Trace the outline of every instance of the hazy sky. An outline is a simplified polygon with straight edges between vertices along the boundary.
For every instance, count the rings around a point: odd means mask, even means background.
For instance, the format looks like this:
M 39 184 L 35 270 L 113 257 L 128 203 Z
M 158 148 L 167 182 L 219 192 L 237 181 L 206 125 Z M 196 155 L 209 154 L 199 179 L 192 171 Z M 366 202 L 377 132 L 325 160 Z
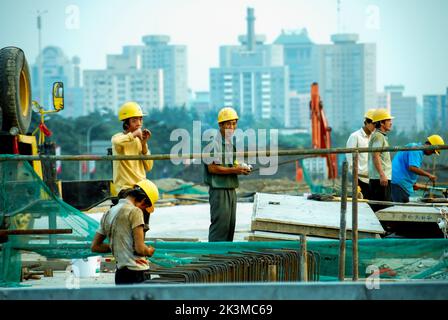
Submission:
M 246 31 L 246 7 L 254 7 L 256 20 L 255 29 L 257 34 L 265 34 L 271 44 L 283 29 L 307 28 L 314 43 L 330 43 L 330 36 L 337 31 L 336 0 L 131 0 L 0 0 L 0 47 L 11 45 L 21 47 L 25 52 L 30 64 L 34 63 L 38 49 L 36 22 L 37 11 L 49 10 L 43 17 L 43 47 L 50 45 L 60 46 L 68 57 L 80 56 L 82 69 L 97 69 L 106 67 L 106 54 L 121 54 L 121 46 L 142 44 L 141 37 L 148 34 L 169 34 L 173 44 L 184 44 L 188 46 L 189 85 L 194 91 L 208 90 L 209 68 L 218 66 L 220 45 L 237 44 L 237 37 Z M 342 31 L 359 33 L 361 42 L 375 42 L 377 46 L 377 87 L 380 92 L 386 84 L 402 84 L 406 86 L 406 94 L 417 95 L 420 101 L 422 94 L 443 94 L 448 86 L 448 0 L 342 0 L 341 18 L 343 26 Z

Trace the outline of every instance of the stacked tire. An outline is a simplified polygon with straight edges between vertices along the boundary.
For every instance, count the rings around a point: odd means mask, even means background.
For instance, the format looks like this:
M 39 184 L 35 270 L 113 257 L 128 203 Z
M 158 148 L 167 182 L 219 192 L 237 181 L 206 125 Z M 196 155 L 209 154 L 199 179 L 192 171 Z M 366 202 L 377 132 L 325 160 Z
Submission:
M 0 50 L 0 119 L 2 131 L 9 131 L 12 127 L 16 127 L 21 134 L 26 134 L 31 122 L 32 110 L 32 97 L 30 73 L 27 61 L 24 53 L 20 48 L 14 47 L 5 47 Z

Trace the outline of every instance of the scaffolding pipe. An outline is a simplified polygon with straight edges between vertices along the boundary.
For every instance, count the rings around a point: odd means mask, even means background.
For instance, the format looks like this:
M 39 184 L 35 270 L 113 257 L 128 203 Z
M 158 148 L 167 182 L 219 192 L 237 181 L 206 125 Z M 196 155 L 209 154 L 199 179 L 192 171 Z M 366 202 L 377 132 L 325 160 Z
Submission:
M 352 185 L 352 269 L 353 267 L 352 276 L 352 280 L 356 282 L 359 278 L 358 266 L 359 262 L 358 253 L 358 196 L 358 171 L 359 153 L 353 153 L 352 166 L 352 174 L 353 178 Z
M 347 198 L 347 179 L 348 165 L 347 160 L 343 162 L 342 170 L 341 203 L 340 229 L 339 238 L 339 280 L 344 282 L 345 274 L 345 267 L 346 245 L 346 220 Z
M 0 161 L 42 161 L 46 160 L 57 161 L 83 161 L 87 160 L 100 161 L 125 160 L 161 160 L 184 159 L 211 159 L 221 156 L 220 152 L 212 155 L 211 153 L 187 153 L 182 155 L 176 154 L 163 154 L 141 155 L 53 155 L 0 155 Z M 318 149 L 297 149 L 270 151 L 255 151 L 235 152 L 235 157 L 251 157 L 262 156 L 260 157 L 279 156 L 306 155 L 316 155 L 354 153 L 392 152 L 405 151 L 430 150 L 444 150 L 448 149 L 448 145 L 440 145 L 438 146 L 415 146 L 413 147 L 405 146 L 369 148 L 340 148 Z

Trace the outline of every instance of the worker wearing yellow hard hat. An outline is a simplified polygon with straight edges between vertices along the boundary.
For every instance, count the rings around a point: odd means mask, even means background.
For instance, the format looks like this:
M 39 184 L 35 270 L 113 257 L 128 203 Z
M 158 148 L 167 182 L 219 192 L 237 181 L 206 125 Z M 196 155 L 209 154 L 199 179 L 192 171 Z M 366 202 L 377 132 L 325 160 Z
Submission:
M 117 269 L 115 273 L 115 282 L 117 285 L 132 284 L 144 282 L 148 277 L 149 263 L 146 257 L 150 257 L 154 254 L 155 250 L 152 246 L 147 246 L 144 242 L 145 237 L 144 232 L 145 221 L 144 220 L 144 215 L 148 215 L 154 211 L 154 206 L 159 197 L 158 188 L 154 183 L 148 180 L 143 180 L 136 183 L 134 187 L 126 191 L 125 197 L 119 200 L 118 204 L 114 206 L 102 216 L 100 225 L 96 233 L 91 246 L 92 252 L 103 253 L 107 253 L 112 252 L 117 264 Z M 103 243 L 108 238 L 110 243 Z
M 370 109 L 365 113 L 364 118 L 363 127 L 356 131 L 351 134 L 348 139 L 346 145 L 347 148 L 367 148 L 369 144 L 370 138 L 372 134 L 375 130 L 375 126 L 372 120 L 375 109 Z M 368 199 L 369 197 L 369 189 L 368 166 L 368 153 L 359 153 L 358 164 L 358 185 L 361 189 L 361 191 L 363 198 Z M 352 170 L 352 154 L 348 153 L 346 156 L 349 166 L 349 170 Z
M 391 190 L 392 168 L 392 164 L 390 154 L 389 152 L 375 152 L 373 153 L 369 153 L 368 160 L 369 166 L 368 170 L 369 176 L 369 200 L 387 201 L 391 201 Z M 389 145 L 387 134 L 392 128 L 392 120 L 394 117 L 385 109 L 377 109 L 372 112 L 371 117 L 376 129 L 372 135 L 369 142 L 369 148 L 373 148 L 388 147 Z M 387 207 L 383 205 L 371 205 L 372 211 L 377 211 Z
M 220 110 L 218 114 L 218 119 L 219 130 L 213 142 L 212 152 L 217 155 L 209 159 L 205 159 L 204 174 L 204 181 L 209 187 L 209 196 L 211 223 L 209 229 L 209 234 L 208 238 L 209 242 L 224 241 L 233 241 L 236 222 L 236 211 L 237 199 L 235 189 L 239 187 L 238 175 L 247 175 L 251 172 L 251 167 L 245 164 L 239 164 L 236 160 L 236 149 L 232 141 L 233 136 L 237 126 L 237 122 L 239 118 L 237 113 L 232 107 L 225 107 Z
M 151 132 L 147 129 L 143 128 L 143 118 L 144 114 L 140 105 L 136 102 L 131 101 L 123 104 L 118 111 L 118 120 L 123 122 L 123 132 L 115 134 L 112 138 L 112 151 L 113 155 L 149 155 L 150 151 L 147 143 L 151 136 Z M 119 193 L 132 188 L 139 181 L 146 179 L 146 173 L 152 169 L 153 165 L 153 160 L 126 160 L 122 161 L 113 161 L 113 182 L 115 191 L 120 199 L 123 196 Z
M 405 203 L 409 202 L 409 198 L 413 193 L 416 187 L 416 183 L 419 176 L 427 177 L 428 180 L 433 182 L 438 178 L 429 172 L 422 169 L 421 167 L 424 155 L 429 156 L 435 154 L 440 155 L 440 150 L 416 150 L 414 151 L 401 151 L 396 154 L 392 162 L 392 187 L 391 185 L 392 199 L 395 202 L 400 202 Z M 426 146 L 435 145 L 444 145 L 444 139 L 440 136 L 435 134 L 428 137 L 427 138 L 424 144 L 420 143 L 411 143 L 405 146 L 412 147 L 426 145 Z

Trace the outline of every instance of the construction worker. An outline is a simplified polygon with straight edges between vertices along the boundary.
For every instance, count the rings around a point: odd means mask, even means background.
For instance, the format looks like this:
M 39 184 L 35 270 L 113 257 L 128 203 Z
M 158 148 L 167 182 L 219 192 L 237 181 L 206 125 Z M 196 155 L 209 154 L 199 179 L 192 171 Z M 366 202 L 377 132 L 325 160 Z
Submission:
M 369 200 L 386 201 L 391 201 L 391 190 L 392 164 L 389 152 L 376 152 L 372 153 L 369 153 Z M 384 147 L 388 147 L 389 145 L 387 137 L 387 133 L 391 130 L 393 118 L 386 109 L 377 109 L 373 112 L 372 119 L 376 129 L 372 135 L 369 142 L 369 148 Z M 377 211 L 387 207 L 387 205 L 371 205 L 372 211 Z
M 437 178 L 436 176 L 422 169 L 423 155 L 430 156 L 435 153 L 439 155 L 441 150 L 417 150 L 415 151 L 401 151 L 396 154 L 392 162 L 392 184 L 391 188 L 392 198 L 393 202 L 400 202 L 405 203 L 409 202 L 409 197 L 413 192 L 418 176 L 424 176 L 434 182 Z M 444 140 L 438 135 L 432 135 L 427 138 L 424 144 L 418 143 L 411 143 L 407 145 L 411 147 L 415 146 L 430 145 L 444 145 Z
M 238 175 L 248 175 L 251 169 L 245 165 L 238 165 L 236 161 L 235 147 L 232 141 L 233 135 L 237 126 L 238 116 L 236 111 L 233 108 L 227 107 L 220 110 L 218 116 L 219 132 L 213 142 L 213 150 L 217 153 L 221 153 L 223 157 L 215 157 L 205 165 L 204 176 L 204 181 L 209 187 L 209 197 L 211 221 L 208 238 L 209 242 L 224 241 L 233 241 L 236 221 L 236 211 L 237 199 L 235 189 L 239 186 Z
M 373 113 L 376 109 L 369 109 L 364 116 L 364 126 L 360 129 L 352 133 L 348 139 L 346 145 L 347 148 L 367 148 L 369 144 L 370 137 L 375 130 L 375 126 L 372 121 Z M 369 197 L 369 189 L 368 166 L 368 153 L 359 153 L 358 164 L 358 186 L 360 187 L 363 198 L 368 199 Z M 348 162 L 349 170 L 352 170 L 352 154 L 348 153 L 346 156 Z
M 155 184 L 148 180 L 142 180 L 135 185 L 132 189 L 127 191 L 125 198 L 119 200 L 118 204 L 110 208 L 102 217 L 100 226 L 95 235 L 91 248 L 92 252 L 103 253 L 107 253 L 112 252 L 117 265 L 117 269 L 115 275 L 115 282 L 117 285 L 139 283 L 146 280 L 145 271 L 149 270 L 149 263 L 146 259 L 154 254 L 155 249 L 151 246 L 146 246 L 144 242 L 144 215 L 150 215 L 154 210 L 154 205 L 159 197 L 158 189 Z M 110 243 L 104 243 L 107 237 Z
M 150 153 L 147 143 L 151 136 L 151 132 L 147 129 L 142 129 L 143 125 L 143 113 L 139 104 L 135 102 L 126 102 L 120 108 L 118 112 L 118 119 L 123 122 L 123 132 L 115 134 L 112 138 L 112 151 L 113 155 L 149 155 Z M 123 160 L 121 161 L 113 161 L 113 181 L 118 198 L 122 198 L 126 189 L 132 189 L 136 183 L 146 178 L 146 172 L 149 172 L 153 166 L 153 160 Z

